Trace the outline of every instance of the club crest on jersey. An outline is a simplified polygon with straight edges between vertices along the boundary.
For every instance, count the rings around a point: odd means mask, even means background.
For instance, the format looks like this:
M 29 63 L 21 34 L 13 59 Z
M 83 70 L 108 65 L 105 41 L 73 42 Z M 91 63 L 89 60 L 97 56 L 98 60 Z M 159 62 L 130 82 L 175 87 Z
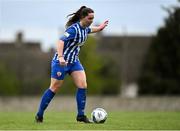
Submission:
M 70 34 L 66 32 L 65 31 L 64 36 L 69 37 Z
M 57 72 L 57 76 L 60 77 L 62 73 L 61 72 Z

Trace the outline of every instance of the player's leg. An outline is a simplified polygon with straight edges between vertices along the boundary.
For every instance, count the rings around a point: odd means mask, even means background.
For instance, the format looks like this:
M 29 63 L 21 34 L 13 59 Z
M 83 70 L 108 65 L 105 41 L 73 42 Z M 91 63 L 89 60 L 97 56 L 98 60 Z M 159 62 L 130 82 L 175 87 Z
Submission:
M 53 98 L 55 94 L 61 86 L 63 84 L 63 80 L 65 76 L 66 72 L 65 74 L 64 67 L 60 66 L 59 63 L 52 62 L 51 65 L 51 83 L 49 89 L 46 90 L 43 95 L 39 106 L 39 109 L 36 115 L 36 120 L 37 122 L 41 122 L 43 121 L 43 117 L 45 109 L 46 109 Z
M 45 91 L 41 99 L 41 100 L 38 111 L 36 115 L 36 121 L 39 122 L 43 122 L 43 117 L 45 109 L 46 109 L 56 93 L 63 83 L 63 80 L 58 80 L 54 78 L 51 78 L 51 81 L 50 88 Z
M 75 84 L 77 88 L 76 96 L 77 106 L 78 113 L 77 116 L 77 121 L 81 121 L 86 123 L 90 123 L 90 122 L 87 117 L 86 117 L 84 112 L 86 103 L 86 94 L 87 88 L 86 75 L 84 71 L 85 70 L 82 70 L 78 71 L 73 71 L 71 74 L 72 77 Z

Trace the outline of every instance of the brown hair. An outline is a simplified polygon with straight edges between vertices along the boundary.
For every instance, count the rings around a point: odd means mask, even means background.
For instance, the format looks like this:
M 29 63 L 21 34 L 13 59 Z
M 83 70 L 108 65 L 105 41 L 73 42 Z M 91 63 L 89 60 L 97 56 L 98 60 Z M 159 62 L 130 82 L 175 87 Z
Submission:
M 87 6 L 81 6 L 80 9 L 79 9 L 74 13 L 68 15 L 67 17 L 71 16 L 66 24 L 66 27 L 68 27 L 80 20 L 80 19 L 85 17 L 90 13 L 94 13 L 94 11 L 90 8 L 85 7 Z

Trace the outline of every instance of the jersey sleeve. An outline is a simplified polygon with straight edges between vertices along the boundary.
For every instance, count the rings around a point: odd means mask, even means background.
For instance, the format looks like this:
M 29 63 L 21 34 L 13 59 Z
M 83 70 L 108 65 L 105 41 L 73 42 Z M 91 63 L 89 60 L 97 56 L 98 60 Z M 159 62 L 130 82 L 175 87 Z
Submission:
M 60 40 L 65 41 L 67 41 L 75 38 L 76 31 L 75 28 L 71 27 L 67 29 L 63 35 L 63 36 L 60 37 Z

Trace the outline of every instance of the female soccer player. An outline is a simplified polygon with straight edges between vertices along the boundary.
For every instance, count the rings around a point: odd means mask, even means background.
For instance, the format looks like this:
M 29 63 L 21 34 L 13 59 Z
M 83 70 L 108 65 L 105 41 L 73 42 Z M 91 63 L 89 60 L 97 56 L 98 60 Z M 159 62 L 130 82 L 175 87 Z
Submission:
M 86 75 L 83 66 L 82 66 L 78 57 L 81 48 L 84 44 L 86 40 L 89 33 L 93 33 L 98 32 L 102 30 L 107 26 L 108 22 L 109 21 L 106 21 L 99 25 L 100 26 L 88 27 L 92 24 L 94 17 L 94 11 L 90 8 L 85 7 L 87 6 L 82 6 L 78 11 L 72 14 L 71 14 L 67 16 L 71 16 L 68 21 L 66 25 L 67 28 L 64 34 L 60 39 L 57 44 L 57 51 L 54 56 L 51 63 L 51 81 L 49 89 L 46 90 L 43 95 L 41 101 L 38 112 L 37 113 L 35 118 L 37 123 L 38 122 L 43 122 L 43 118 L 44 112 L 50 102 L 58 90 L 62 85 L 64 78 L 67 73 L 70 74 L 74 82 L 77 87 L 76 97 L 77 105 L 77 109 L 78 111 L 76 119 L 77 121 L 86 123 L 90 123 L 90 121 L 86 116 L 84 112 L 85 108 L 86 100 L 86 89 L 87 91 Z

